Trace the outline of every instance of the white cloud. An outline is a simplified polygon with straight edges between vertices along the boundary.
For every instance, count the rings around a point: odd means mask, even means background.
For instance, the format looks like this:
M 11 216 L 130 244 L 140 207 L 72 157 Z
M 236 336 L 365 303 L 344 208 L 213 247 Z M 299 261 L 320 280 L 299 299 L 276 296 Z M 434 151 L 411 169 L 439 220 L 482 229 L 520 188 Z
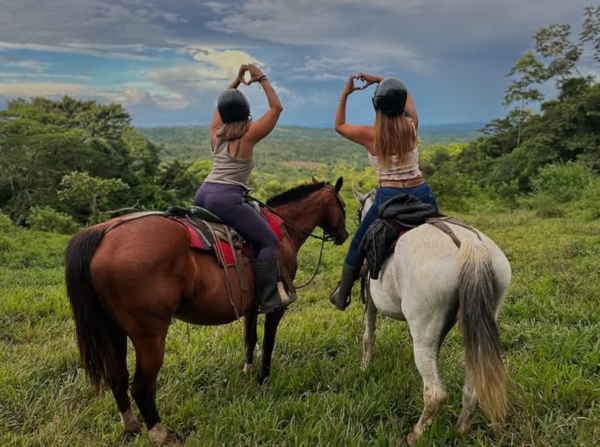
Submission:
M 0 66 L 10 67 L 14 67 L 31 70 L 38 73 L 43 71 L 49 65 L 38 61 L 22 59 L 22 58 L 14 56 L 4 56 L 0 58 Z
M 36 82 L 5 82 L 0 84 L 0 95 L 15 98 L 20 97 L 24 98 L 37 97 L 55 97 L 67 95 L 75 96 L 84 94 L 86 90 L 85 86 L 80 84 L 66 83 Z
M 347 76 L 328 73 L 321 73 L 317 74 L 309 75 L 305 74 L 291 75 L 286 77 L 287 80 L 294 81 L 313 81 L 317 82 L 328 81 L 345 81 L 349 78 Z
M 147 91 L 138 89 L 134 87 L 130 87 L 123 90 L 123 103 L 134 105 L 151 101 L 150 95 Z
M 73 43 L 63 43 L 56 45 L 33 44 L 27 43 L 18 43 L 4 42 L 0 41 L 0 51 L 4 49 L 13 50 L 27 50 L 56 53 L 66 53 L 88 55 L 110 59 L 126 59 L 144 61 L 149 61 L 155 58 L 149 54 L 145 53 L 145 47 L 138 45 L 97 45 Z
M 199 62 L 204 63 L 216 68 L 223 77 L 235 77 L 237 74 L 241 65 L 250 63 L 255 64 L 259 67 L 263 65 L 260 61 L 246 52 L 238 50 L 218 50 L 211 48 L 201 48 L 190 46 L 187 52 L 189 56 Z
M 8 72 L 0 72 L 0 78 L 32 78 L 39 79 L 43 78 L 56 79 L 62 79 L 85 80 L 89 80 L 92 78 L 88 75 L 82 74 L 81 75 L 61 74 L 35 73 Z
M 149 75 L 150 80 L 175 95 L 175 99 L 163 101 L 164 107 L 182 107 L 185 101 L 189 104 L 210 101 L 214 101 L 216 92 L 222 91 L 235 79 L 241 65 L 253 62 L 259 66 L 263 64 L 256 58 L 246 52 L 238 50 L 217 50 L 213 48 L 202 48 L 197 46 L 188 48 L 187 55 L 196 62 L 183 62 L 173 67 L 154 70 Z

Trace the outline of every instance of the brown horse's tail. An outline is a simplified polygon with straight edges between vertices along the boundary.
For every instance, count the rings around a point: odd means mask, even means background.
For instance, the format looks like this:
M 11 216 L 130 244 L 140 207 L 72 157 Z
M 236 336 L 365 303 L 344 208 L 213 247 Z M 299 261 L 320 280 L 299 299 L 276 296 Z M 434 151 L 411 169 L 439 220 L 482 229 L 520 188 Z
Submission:
M 463 337 L 463 343 L 465 350 L 465 358 L 469 379 L 482 408 L 493 423 L 502 420 L 506 411 L 505 382 L 505 371 L 500 354 L 500 345 L 498 328 L 496 322 L 496 314 L 501 298 L 496 279 L 492 267 L 491 255 L 484 243 L 475 238 L 466 238 L 462 242 L 458 255 L 459 285 L 458 289 L 460 304 L 459 316 Z
M 69 298 L 76 327 L 76 335 L 81 360 L 85 371 L 94 387 L 98 389 L 105 378 L 108 367 L 114 360 L 114 354 L 110 338 L 110 334 L 114 324 L 97 297 L 93 284 L 90 268 L 91 261 L 104 236 L 103 229 L 95 228 L 89 228 L 78 233 L 71 239 L 65 252 L 65 272 L 67 292 Z

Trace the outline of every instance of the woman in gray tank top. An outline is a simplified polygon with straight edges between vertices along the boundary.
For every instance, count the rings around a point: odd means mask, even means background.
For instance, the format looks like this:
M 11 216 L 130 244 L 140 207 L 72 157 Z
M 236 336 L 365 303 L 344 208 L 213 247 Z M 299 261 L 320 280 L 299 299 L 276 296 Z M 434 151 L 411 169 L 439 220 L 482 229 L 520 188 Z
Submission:
M 260 69 L 251 64 L 241 66 L 237 77 L 226 91 L 220 94 L 210 129 L 213 158 L 213 169 L 196 194 L 194 204 L 209 210 L 238 232 L 243 238 L 251 242 L 255 248 L 256 258 L 254 265 L 255 289 L 260 300 L 258 309 L 262 313 L 267 313 L 282 306 L 282 298 L 278 289 L 279 270 L 278 263 L 279 245 L 277 237 L 255 210 L 244 202 L 244 196 L 254 164 L 253 155 L 254 146 L 273 130 L 283 109 L 280 100 L 266 77 Z M 251 120 L 249 103 L 243 94 L 237 89 L 242 83 L 248 85 L 257 82 L 261 84 L 267 97 L 269 109 L 257 122 Z M 244 77 L 246 73 L 250 73 L 250 81 L 245 82 Z

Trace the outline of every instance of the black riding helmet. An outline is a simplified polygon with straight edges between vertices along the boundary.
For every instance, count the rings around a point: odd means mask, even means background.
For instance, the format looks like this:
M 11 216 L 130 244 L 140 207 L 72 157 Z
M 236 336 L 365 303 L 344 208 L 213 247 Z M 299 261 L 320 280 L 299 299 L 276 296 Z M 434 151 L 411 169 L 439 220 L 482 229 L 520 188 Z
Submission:
M 217 105 L 220 116 L 223 123 L 226 124 L 249 119 L 250 115 L 250 105 L 243 93 L 236 89 L 231 88 L 222 92 L 219 96 Z
M 408 94 L 407 88 L 403 82 L 396 78 L 386 78 L 380 82 L 375 91 L 372 99 L 375 110 L 379 110 L 385 114 L 393 116 L 401 115 L 404 111 Z

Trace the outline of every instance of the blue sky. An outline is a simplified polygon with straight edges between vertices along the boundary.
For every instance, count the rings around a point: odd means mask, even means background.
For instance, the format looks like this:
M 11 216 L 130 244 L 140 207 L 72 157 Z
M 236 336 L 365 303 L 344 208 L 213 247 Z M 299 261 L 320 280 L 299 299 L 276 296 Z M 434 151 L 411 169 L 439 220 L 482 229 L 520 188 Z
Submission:
M 138 126 L 208 123 L 212 115 L 217 95 L 232 81 L 240 64 L 252 62 L 262 67 L 276 87 L 284 105 L 282 124 L 312 125 L 332 122 L 345 78 L 360 71 L 403 78 L 413 94 L 422 123 L 482 122 L 504 115 L 503 93 L 509 81 L 504 76 L 521 55 L 532 49 L 532 31 L 552 23 L 570 23 L 578 29 L 584 7 L 592 4 L 591 0 L 373 0 L 253 0 L 224 2 L 193 0 L 0 0 L 0 109 L 12 98 L 38 96 L 58 98 L 66 94 L 79 98 L 94 98 L 104 103 L 117 102 L 124 104 Z M 355 93 L 349 101 L 349 120 L 363 124 L 373 120 L 369 90 Z M 240 87 L 249 96 L 255 118 L 266 109 L 266 102 L 259 86 Z M 597 71 L 589 59 L 589 71 Z

